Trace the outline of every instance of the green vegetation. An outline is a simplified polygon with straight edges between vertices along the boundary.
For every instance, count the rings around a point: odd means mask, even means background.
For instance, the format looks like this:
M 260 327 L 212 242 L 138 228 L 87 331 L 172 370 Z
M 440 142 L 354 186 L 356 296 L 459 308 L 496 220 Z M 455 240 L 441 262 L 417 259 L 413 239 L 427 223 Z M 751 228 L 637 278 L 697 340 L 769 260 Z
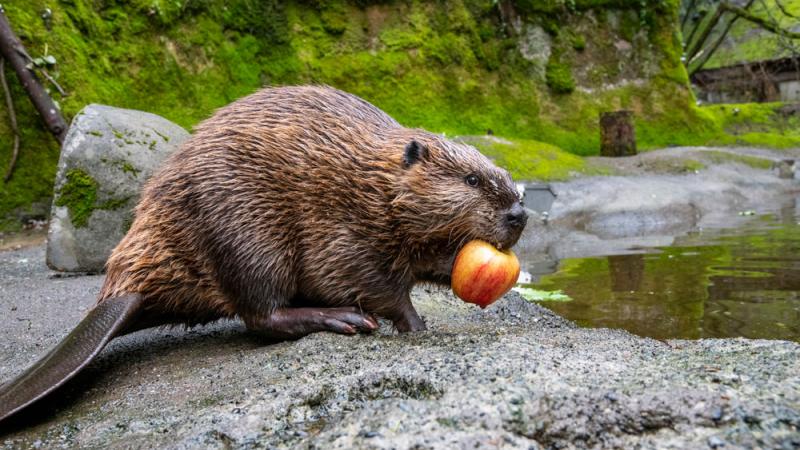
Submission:
M 635 111 L 640 149 L 726 140 L 718 116 L 696 108 L 680 57 L 676 0 L 595 0 L 515 2 L 522 27 L 507 24 L 494 0 L 457 0 L 380 3 L 347 0 L 296 2 L 237 0 L 102 0 L 12 0 L 2 3 L 13 26 L 33 57 L 51 56 L 57 63 L 49 69 L 69 94 L 66 98 L 51 92 L 69 121 L 84 105 L 94 102 L 154 112 L 188 128 L 210 115 L 213 110 L 265 85 L 324 83 L 360 95 L 408 126 L 454 135 L 481 135 L 489 129 L 524 148 L 536 150 L 535 141 L 548 143 L 545 153 L 523 156 L 515 150 L 495 157 L 520 177 L 561 178 L 580 163 L 561 154 L 553 160 L 566 162 L 566 169 L 548 159 L 555 147 L 580 156 L 598 153 L 598 116 L 601 111 L 625 108 Z M 37 202 L 46 203 L 50 195 L 59 151 L 53 138 L 48 135 L 14 76 L 8 72 L 22 133 L 20 158 L 14 176 L 0 194 L 0 228 L 6 227 Z M 0 110 L 0 168 L 9 160 L 11 138 L 5 109 Z M 769 130 L 754 130 L 735 137 L 743 141 L 770 141 Z M 548 48 L 549 60 L 539 61 L 522 51 L 522 42 L 535 49 Z M 538 39 L 532 29 L 544 30 L 547 40 Z M 53 12 L 48 20 L 41 18 L 46 7 Z M 778 145 L 792 144 L 776 139 Z
M 560 290 L 550 291 L 544 290 L 540 290 L 530 287 L 524 287 L 524 285 L 520 285 L 512 289 L 517 292 L 526 300 L 530 302 L 542 302 L 546 301 L 559 302 L 563 302 L 572 301 L 573 299 Z
M 779 103 L 750 103 L 748 104 L 732 104 L 703 106 L 702 110 L 711 117 L 716 127 L 720 130 L 719 134 L 710 140 L 712 144 L 725 145 L 740 145 L 763 146 L 775 148 L 793 148 L 800 147 L 800 116 L 781 114 L 780 109 L 783 105 Z
M 587 173 L 587 169 L 584 159 L 568 153 L 552 145 L 532 140 L 512 139 L 504 139 L 489 137 L 477 138 L 473 137 L 460 139 L 477 148 L 483 153 L 494 160 L 497 164 L 509 170 L 519 179 L 530 180 L 564 180 L 577 173 Z
M 99 184 L 89 174 L 80 169 L 69 169 L 66 174 L 66 181 L 57 194 L 57 198 L 55 204 L 58 206 L 67 206 L 69 213 L 71 222 L 77 229 L 86 226 L 91 215 L 94 210 L 114 210 L 125 206 L 129 199 L 127 198 L 112 198 L 105 201 L 98 205 L 97 202 Z
M 769 159 L 752 156 L 736 154 L 723 151 L 708 151 L 703 153 L 703 158 L 717 164 L 729 162 L 737 163 L 760 169 L 769 169 L 773 166 L 773 161 Z
M 70 219 L 75 227 L 79 228 L 87 225 L 89 217 L 93 211 L 97 196 L 98 183 L 89 174 L 82 170 L 78 169 L 72 169 L 66 172 L 66 181 L 58 193 L 58 197 L 56 201 L 56 206 L 67 206 L 70 215 Z
M 684 161 L 683 167 L 683 171 L 688 172 L 698 172 L 704 169 L 705 165 L 698 161 L 690 159 Z
M 555 93 L 562 94 L 567 94 L 573 92 L 575 89 L 575 82 L 572 76 L 570 66 L 554 61 L 550 61 L 546 67 L 546 80 L 547 84 Z

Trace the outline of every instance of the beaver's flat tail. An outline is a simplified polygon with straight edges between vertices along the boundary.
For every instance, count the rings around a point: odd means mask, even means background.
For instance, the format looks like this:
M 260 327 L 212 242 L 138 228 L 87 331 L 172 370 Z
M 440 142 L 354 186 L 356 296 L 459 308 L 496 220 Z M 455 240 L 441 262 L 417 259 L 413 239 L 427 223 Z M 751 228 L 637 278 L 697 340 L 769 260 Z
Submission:
M 78 325 L 72 332 L 68 335 L 52 350 L 18 377 L 0 386 L 0 422 L 25 408 L 64 384 L 74 376 L 94 359 L 111 339 L 125 332 L 135 320 L 142 307 L 142 297 L 138 294 L 130 294 L 105 300 L 97 305 Z

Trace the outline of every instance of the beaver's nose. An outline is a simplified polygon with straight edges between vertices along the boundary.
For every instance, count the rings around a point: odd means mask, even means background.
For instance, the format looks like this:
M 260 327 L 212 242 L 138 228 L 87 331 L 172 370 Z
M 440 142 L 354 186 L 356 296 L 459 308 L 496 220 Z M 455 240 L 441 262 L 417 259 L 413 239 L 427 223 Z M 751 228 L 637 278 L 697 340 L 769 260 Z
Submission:
M 521 229 L 526 225 L 528 216 L 523 207 L 520 203 L 515 203 L 508 211 L 506 214 L 506 222 L 509 227 L 513 228 L 517 228 Z

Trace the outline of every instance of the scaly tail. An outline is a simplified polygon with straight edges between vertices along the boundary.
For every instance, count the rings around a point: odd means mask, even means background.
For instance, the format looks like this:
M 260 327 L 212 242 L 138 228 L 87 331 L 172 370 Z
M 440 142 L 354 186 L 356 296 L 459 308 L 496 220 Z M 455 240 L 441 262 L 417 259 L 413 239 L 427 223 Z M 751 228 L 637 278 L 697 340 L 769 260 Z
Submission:
M 45 396 L 68 381 L 93 360 L 111 339 L 119 335 L 132 325 L 142 308 L 142 297 L 138 294 L 131 294 L 105 300 L 97 305 L 59 345 L 28 369 L 16 378 L 0 386 L 0 422 Z

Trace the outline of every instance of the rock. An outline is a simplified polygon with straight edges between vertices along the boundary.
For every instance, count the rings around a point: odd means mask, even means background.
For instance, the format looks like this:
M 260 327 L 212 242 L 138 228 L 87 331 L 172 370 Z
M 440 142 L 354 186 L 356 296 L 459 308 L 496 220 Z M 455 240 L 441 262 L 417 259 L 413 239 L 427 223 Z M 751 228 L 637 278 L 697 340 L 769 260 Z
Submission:
M 795 178 L 795 167 L 796 165 L 794 159 L 781 159 L 783 160 L 776 161 L 773 165 L 773 170 L 779 178 L 784 179 L 791 179 Z
M 521 55 L 524 59 L 532 63 L 533 71 L 539 79 L 544 80 L 545 76 L 545 67 L 551 55 L 552 39 L 543 28 L 537 25 L 527 25 L 523 34 L 520 38 L 518 44 L 518 48 Z
M 141 186 L 166 156 L 189 136 L 182 127 L 154 114 L 93 104 L 86 107 L 75 117 L 65 139 L 57 170 L 47 247 L 47 265 L 53 269 L 62 271 L 93 272 L 102 270 L 106 260 L 113 248 L 123 236 L 132 221 L 132 211 L 138 199 Z
M 552 191 L 548 183 L 528 183 L 524 185 L 524 196 L 523 196 L 525 207 L 530 209 L 539 213 L 549 213 L 551 207 L 555 200 L 555 195 Z

